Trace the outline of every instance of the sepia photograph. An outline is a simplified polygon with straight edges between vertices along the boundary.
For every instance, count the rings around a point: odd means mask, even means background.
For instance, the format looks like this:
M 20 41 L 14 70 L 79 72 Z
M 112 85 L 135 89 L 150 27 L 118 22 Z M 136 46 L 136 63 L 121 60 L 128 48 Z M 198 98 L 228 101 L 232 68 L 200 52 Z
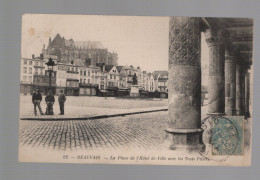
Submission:
M 254 22 L 252 18 L 197 17 L 115 16 L 93 15 L 36 14 L 23 14 L 22 19 L 20 73 L 20 109 L 19 132 L 19 162 L 115 164 L 174 165 L 215 166 L 251 166 L 252 136 L 253 76 L 253 34 Z

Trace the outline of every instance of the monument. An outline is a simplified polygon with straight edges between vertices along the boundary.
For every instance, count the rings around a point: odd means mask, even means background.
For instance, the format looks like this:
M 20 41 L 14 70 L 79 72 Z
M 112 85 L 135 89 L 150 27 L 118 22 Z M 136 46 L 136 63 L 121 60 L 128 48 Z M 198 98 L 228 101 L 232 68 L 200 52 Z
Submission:
M 133 80 L 130 91 L 130 97 L 139 97 L 139 87 L 137 78 L 136 74 L 134 74 L 133 79 Z

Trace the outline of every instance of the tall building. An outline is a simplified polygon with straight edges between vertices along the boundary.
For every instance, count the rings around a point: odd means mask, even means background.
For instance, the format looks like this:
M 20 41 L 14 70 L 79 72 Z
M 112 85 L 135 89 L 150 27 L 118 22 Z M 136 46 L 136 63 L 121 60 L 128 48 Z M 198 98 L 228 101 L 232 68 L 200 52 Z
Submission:
M 127 87 L 130 88 L 133 82 L 133 79 L 134 75 L 136 72 L 132 65 L 130 66 L 124 66 L 125 71 L 126 73 Z
M 48 63 L 49 58 L 52 58 L 56 65 L 57 61 L 57 57 L 53 56 L 45 55 L 42 54 L 38 57 L 34 57 L 36 56 L 32 55 L 32 58 L 21 58 L 21 74 L 20 93 L 27 94 L 31 94 L 32 92 L 36 87 L 40 89 L 41 92 L 46 94 L 49 89 L 50 89 L 49 85 L 52 85 L 51 86 L 54 93 L 55 93 L 56 81 L 56 74 L 57 70 L 55 65 L 53 68 L 53 71 L 51 79 L 51 84 L 50 83 L 49 79 L 48 69 L 46 63 L 47 61 Z
M 67 40 L 59 34 L 58 34 L 54 37 L 53 41 L 50 37 L 49 42 L 47 48 L 46 49 L 44 44 L 43 46 L 42 53 L 45 54 L 51 55 L 55 55 L 57 56 L 59 61 L 65 63 L 69 63 L 75 59 L 90 60 L 91 65 L 95 66 L 98 63 L 104 63 L 108 65 L 118 65 L 118 57 L 117 53 L 113 52 L 109 52 L 106 48 L 105 49 L 100 41 L 75 41 L 72 39 Z
M 57 79 L 56 81 L 57 85 L 57 89 L 61 89 L 65 90 L 66 95 L 75 95 L 79 94 L 79 66 L 69 63 L 66 64 L 62 63 L 58 63 L 57 66 Z
M 126 69 L 125 71 L 124 66 L 116 66 L 117 70 L 119 74 L 119 86 L 117 87 L 122 88 L 126 88 L 127 86 L 127 78 Z
M 153 74 L 152 73 L 148 73 L 149 79 L 149 87 L 148 88 L 150 92 L 154 92 L 155 91 L 154 78 Z
M 90 95 L 92 96 L 97 94 L 97 90 L 100 89 L 101 89 L 101 80 L 103 80 L 105 79 L 102 79 L 102 75 L 101 70 L 99 67 L 90 65 L 88 66 L 85 65 L 80 67 L 80 85 L 79 83 L 80 91 L 80 95 Z M 103 83 L 102 85 L 104 85 Z M 104 88 L 103 86 L 102 88 Z
M 145 71 L 144 70 L 142 74 L 143 74 L 142 82 L 143 86 L 143 90 L 148 91 L 149 91 L 149 82 L 150 84 L 149 79 L 149 74 Z
M 168 71 L 154 71 L 153 73 L 154 79 L 153 77 L 154 81 L 154 88 L 155 86 L 154 90 L 156 91 L 163 92 L 168 92 Z
M 112 65 L 105 65 L 105 71 L 107 74 L 107 87 L 112 88 L 119 87 L 119 80 L 120 78 L 117 67 Z

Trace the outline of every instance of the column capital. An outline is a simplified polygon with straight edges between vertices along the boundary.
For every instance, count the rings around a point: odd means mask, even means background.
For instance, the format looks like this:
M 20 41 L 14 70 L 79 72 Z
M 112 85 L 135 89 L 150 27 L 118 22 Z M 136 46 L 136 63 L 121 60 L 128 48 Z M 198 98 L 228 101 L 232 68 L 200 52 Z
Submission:
M 224 45 L 229 36 L 229 32 L 227 30 L 223 29 L 206 29 L 205 34 L 205 39 L 209 47 L 213 46 L 217 46 Z

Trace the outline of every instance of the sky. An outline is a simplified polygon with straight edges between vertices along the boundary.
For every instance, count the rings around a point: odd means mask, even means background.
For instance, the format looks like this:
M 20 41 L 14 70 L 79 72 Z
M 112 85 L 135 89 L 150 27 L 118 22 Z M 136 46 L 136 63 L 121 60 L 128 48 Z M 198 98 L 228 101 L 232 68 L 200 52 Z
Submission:
M 39 56 L 44 43 L 47 48 L 49 36 L 53 39 L 56 35 L 58 33 L 66 39 L 72 39 L 75 41 L 99 41 L 111 52 L 113 51 L 118 53 L 118 61 L 119 65 L 127 65 L 140 66 L 142 70 L 150 72 L 157 70 L 168 70 L 168 48 L 169 26 L 169 17 L 135 16 L 121 16 L 77 15 L 56 15 L 26 14 L 23 16 L 22 27 L 22 50 L 21 48 L 22 57 L 27 58 L 31 57 L 33 53 L 34 55 Z M 202 63 L 208 58 L 206 53 L 202 53 Z M 202 50 L 207 49 L 203 39 L 202 41 Z

